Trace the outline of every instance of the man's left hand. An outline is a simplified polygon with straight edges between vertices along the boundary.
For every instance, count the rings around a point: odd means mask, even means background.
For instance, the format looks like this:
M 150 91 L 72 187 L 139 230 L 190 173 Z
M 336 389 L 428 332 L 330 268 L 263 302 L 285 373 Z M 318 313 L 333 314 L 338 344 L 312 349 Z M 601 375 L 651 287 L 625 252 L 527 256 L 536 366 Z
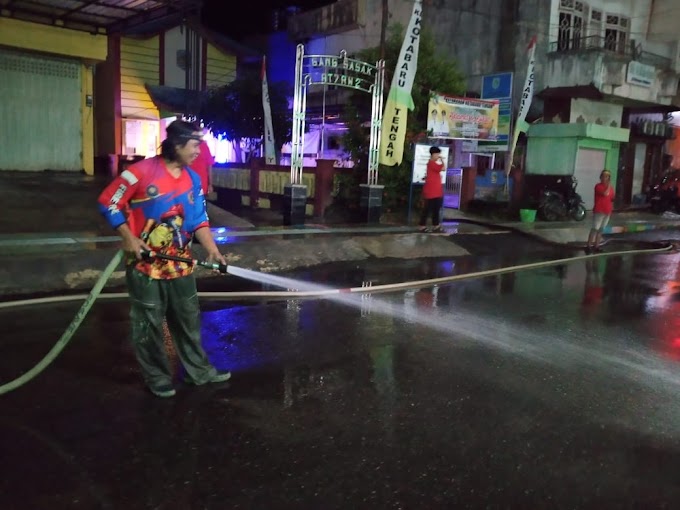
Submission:
M 226 259 L 224 257 L 219 251 L 212 251 L 208 253 L 207 258 L 207 262 L 214 263 L 219 263 L 225 265 L 227 265 Z

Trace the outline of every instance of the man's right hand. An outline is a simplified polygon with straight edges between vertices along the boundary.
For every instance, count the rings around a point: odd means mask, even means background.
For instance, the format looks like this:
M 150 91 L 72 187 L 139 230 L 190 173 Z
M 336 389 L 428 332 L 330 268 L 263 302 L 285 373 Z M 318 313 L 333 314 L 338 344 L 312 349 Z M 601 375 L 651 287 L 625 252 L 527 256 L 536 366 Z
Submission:
M 147 244 L 141 239 L 135 236 L 130 229 L 126 222 L 117 228 L 122 240 L 122 249 L 127 253 L 134 255 L 138 261 L 142 259 L 142 251 L 151 251 Z
M 137 260 L 142 260 L 142 251 L 151 251 L 147 244 L 141 239 L 133 236 L 123 238 L 122 249 L 126 252 L 135 256 Z

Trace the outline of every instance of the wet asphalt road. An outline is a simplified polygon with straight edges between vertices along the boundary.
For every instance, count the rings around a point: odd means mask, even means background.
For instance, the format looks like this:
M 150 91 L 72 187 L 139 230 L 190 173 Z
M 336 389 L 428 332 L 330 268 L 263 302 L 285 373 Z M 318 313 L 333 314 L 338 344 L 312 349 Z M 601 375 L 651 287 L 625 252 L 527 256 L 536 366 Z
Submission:
M 680 299 L 679 254 L 611 258 L 403 292 L 366 296 L 339 303 L 328 300 L 295 300 L 254 303 L 205 303 L 203 323 L 206 350 L 216 366 L 234 371 L 232 383 L 195 388 L 178 385 L 178 396 L 167 400 L 156 399 L 142 387 L 127 339 L 126 305 L 113 302 L 98 304 L 64 354 L 36 380 L 0 399 L 0 457 L 3 463 L 0 491 L 0 509 L 82 509 L 475 508 L 677 508 L 680 503 Z M 382 261 L 322 267 L 293 276 L 341 287 L 412 280 L 568 255 L 507 235 L 459 236 L 457 242 L 483 255 L 478 260 Z M 0 312 L 4 329 L 0 343 L 0 381 L 8 381 L 34 365 L 59 337 L 79 305 L 74 303 Z M 227 280 L 223 285 L 251 290 L 254 285 Z M 639 237 L 680 237 L 676 231 Z

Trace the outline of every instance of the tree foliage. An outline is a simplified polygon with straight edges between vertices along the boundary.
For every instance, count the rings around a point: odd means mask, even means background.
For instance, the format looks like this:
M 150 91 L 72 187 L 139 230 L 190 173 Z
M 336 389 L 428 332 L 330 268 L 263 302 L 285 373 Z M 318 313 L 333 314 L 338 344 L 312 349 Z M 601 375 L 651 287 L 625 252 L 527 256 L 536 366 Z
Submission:
M 239 76 L 233 81 L 221 87 L 211 90 L 207 100 L 204 104 L 199 115 L 201 119 L 215 136 L 223 135 L 231 141 L 250 140 L 260 141 L 264 132 L 264 115 L 262 99 L 262 83 L 258 72 L 250 72 Z M 272 116 L 272 125 L 278 153 L 280 145 L 290 139 L 291 121 L 288 105 L 288 98 L 291 94 L 290 87 L 284 82 L 268 83 L 269 94 Z
M 435 92 L 452 95 L 462 95 L 465 90 L 465 79 L 452 58 L 437 51 L 434 37 L 430 31 L 422 30 L 420 39 L 417 70 L 412 91 L 415 109 L 408 113 L 406 137 L 402 164 L 392 167 L 381 166 L 379 172 L 380 184 L 385 185 L 385 194 L 383 198 L 383 207 L 388 210 L 405 206 L 408 197 L 414 153 L 413 144 L 417 142 L 424 142 L 427 138 L 426 126 L 427 122 L 428 104 L 431 92 Z M 349 130 L 343 141 L 347 150 L 351 153 L 357 164 L 356 184 L 364 182 L 367 169 L 369 138 L 369 128 L 365 127 L 366 115 L 360 112 L 370 112 L 370 95 L 356 95 L 352 102 L 355 106 L 346 112 L 346 120 Z M 389 29 L 385 47 L 385 62 L 386 84 L 384 93 L 386 99 L 404 37 L 405 30 L 403 26 L 396 24 Z M 368 62 L 375 62 L 379 59 L 380 48 L 376 47 L 360 51 L 356 58 Z

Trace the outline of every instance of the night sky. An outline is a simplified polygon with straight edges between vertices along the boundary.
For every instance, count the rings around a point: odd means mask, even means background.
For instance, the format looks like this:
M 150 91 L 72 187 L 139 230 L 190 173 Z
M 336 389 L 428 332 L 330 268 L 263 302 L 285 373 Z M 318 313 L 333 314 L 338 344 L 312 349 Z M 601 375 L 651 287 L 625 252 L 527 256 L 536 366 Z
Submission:
M 239 40 L 250 35 L 270 32 L 272 25 L 272 17 L 274 9 L 296 6 L 303 10 L 306 10 L 333 3 L 335 0 L 242 0 L 238 2 L 238 9 L 229 9 L 225 6 L 232 3 L 225 0 L 204 0 L 202 18 L 203 24 L 234 39 Z

